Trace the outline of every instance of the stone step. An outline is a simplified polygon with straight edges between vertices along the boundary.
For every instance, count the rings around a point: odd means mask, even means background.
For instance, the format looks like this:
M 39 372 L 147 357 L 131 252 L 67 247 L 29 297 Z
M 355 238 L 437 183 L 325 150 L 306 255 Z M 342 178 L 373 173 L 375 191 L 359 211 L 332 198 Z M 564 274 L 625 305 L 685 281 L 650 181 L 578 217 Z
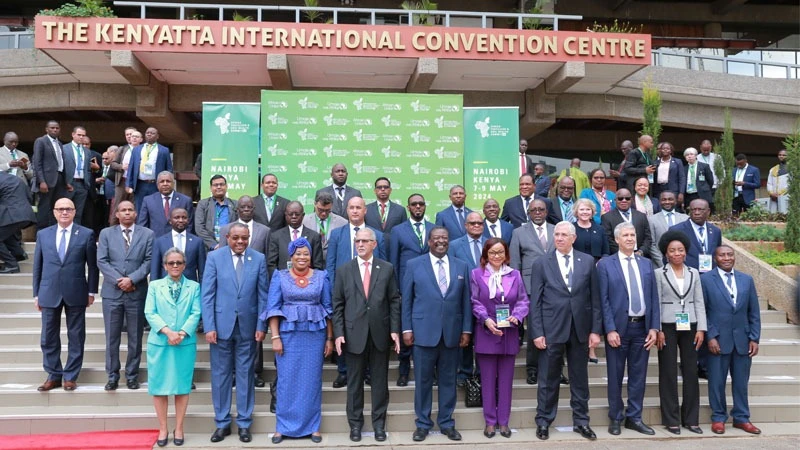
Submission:
M 116 392 L 107 392 L 103 391 L 104 383 L 81 383 L 77 391 L 69 392 L 58 389 L 46 394 L 36 391 L 37 383 L 0 384 L 0 404 L 5 405 L 51 407 L 83 405 L 135 407 L 152 405 L 152 398 L 147 393 L 147 385 L 143 382 L 141 390 L 129 390 L 122 384 Z M 749 387 L 750 398 L 763 397 L 793 396 L 800 397 L 800 377 L 790 376 L 751 376 Z M 515 380 L 513 387 L 513 399 L 518 400 L 527 400 L 536 402 L 538 386 L 526 384 L 524 380 Z M 398 387 L 393 384 L 389 385 L 391 401 L 401 403 L 414 403 L 414 385 L 413 381 L 406 387 Z M 325 383 L 322 388 L 324 403 L 346 405 L 346 388 L 332 388 L 329 383 Z M 192 392 L 191 400 L 193 404 L 212 405 L 210 382 L 198 382 L 196 390 Z M 589 380 L 590 398 L 607 398 L 607 379 L 603 377 Z M 647 380 L 645 397 L 659 398 L 657 373 L 651 373 Z M 256 388 L 256 404 L 267 404 L 270 400 L 269 388 Z M 700 380 L 700 397 L 708 397 L 708 386 L 705 380 Z M 560 398 L 568 398 L 570 394 L 568 385 L 560 385 Z M 458 403 L 464 404 L 464 391 L 459 388 Z M 371 395 L 366 393 L 365 398 L 368 403 Z M 365 392 L 369 392 L 371 387 L 365 386 Z
M 0 415 L 0 434 L 28 434 L 39 431 L 45 426 L 50 433 L 74 432 L 77 428 L 83 431 L 154 428 L 156 421 L 152 405 L 131 407 L 89 405 L 78 406 L 74 405 L 50 406 L 45 411 L 39 406 L 24 406 L 4 407 Z M 751 419 L 754 423 L 791 422 L 800 422 L 800 404 L 783 396 L 756 397 L 750 400 Z M 213 429 L 213 408 L 209 405 L 195 403 L 191 398 L 185 421 L 185 432 L 190 433 L 210 433 Z M 386 427 L 392 432 L 410 432 L 415 428 L 413 403 L 390 402 Z M 323 403 L 321 429 L 322 433 L 339 432 L 348 428 L 344 405 Z M 512 409 L 509 426 L 519 429 L 527 429 L 533 427 L 536 405 L 536 401 L 516 400 L 512 402 Z M 464 430 L 482 430 L 484 423 L 482 408 L 466 408 L 460 403 L 453 414 L 458 428 Z M 275 415 L 268 412 L 267 404 L 257 402 L 253 417 L 252 431 L 258 433 L 272 432 L 275 426 Z M 608 425 L 608 406 L 605 398 L 590 399 L 589 406 L 592 426 L 598 428 Z M 645 398 L 642 418 L 644 422 L 656 426 L 661 422 L 658 398 Z M 562 398 L 559 402 L 559 411 L 553 426 L 571 426 L 572 422 L 569 399 Z M 701 398 L 700 423 L 707 427 L 710 415 L 707 399 Z M 365 430 L 371 430 L 369 406 L 365 405 Z M 435 400 L 431 417 L 435 417 L 437 409 Z M 235 405 L 230 413 L 235 417 Z

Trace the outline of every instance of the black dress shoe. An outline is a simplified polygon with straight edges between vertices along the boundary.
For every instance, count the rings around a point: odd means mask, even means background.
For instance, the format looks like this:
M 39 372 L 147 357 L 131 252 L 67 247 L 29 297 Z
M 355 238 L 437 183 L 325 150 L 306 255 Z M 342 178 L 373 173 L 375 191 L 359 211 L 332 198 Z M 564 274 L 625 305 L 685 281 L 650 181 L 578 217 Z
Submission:
M 173 430 L 173 437 L 174 435 L 173 442 L 176 446 L 181 446 L 184 444 L 184 440 L 185 436 L 180 438 L 179 439 Z
M 615 420 L 611 420 L 609 424 L 608 429 L 609 434 L 614 435 L 620 435 L 621 431 L 620 427 L 621 425 L 621 421 Z
M 703 434 L 703 431 L 699 426 L 695 425 L 688 425 L 690 426 L 684 425 L 684 429 L 685 428 L 690 431 L 697 434 Z
M 526 380 L 527 384 L 531 385 L 535 385 L 536 384 L 538 380 L 537 378 L 538 378 L 536 373 L 529 373 L 527 376 Z
M 489 438 L 493 438 L 495 435 L 495 430 L 494 426 L 486 426 L 483 433 L 485 437 Z
M 140 387 L 140 385 L 138 381 L 134 379 L 130 379 L 132 380 L 127 380 L 127 382 L 126 384 L 128 389 L 135 390 L 139 389 Z
M 374 430 L 374 437 L 376 441 L 382 442 L 386 440 L 387 439 L 387 435 L 385 429 L 379 428 Z
M 594 431 L 587 425 L 578 425 L 573 427 L 573 431 L 579 434 L 583 437 L 590 440 L 596 440 L 597 437 Z
M 434 377 L 432 384 L 432 386 L 438 386 L 438 377 Z
M 449 440 L 458 441 L 462 440 L 462 437 L 460 433 L 453 427 L 449 428 L 446 428 L 441 430 L 442 434 L 446 435 Z
M 650 427 L 645 424 L 641 421 L 636 422 L 629 419 L 626 419 L 624 424 L 625 428 L 633 430 L 643 434 L 650 435 L 655 435 L 655 431 Z
M 341 374 L 340 372 L 337 377 L 332 384 L 333 388 L 341 388 L 346 386 L 347 384 L 347 379 L 346 374 Z
M 117 389 L 118 387 L 118 382 L 109 380 L 104 387 L 104 390 L 107 391 L 113 391 Z
M 569 384 L 569 380 L 567 376 L 563 374 L 561 374 L 560 380 L 560 384 L 564 385 L 568 385 Z
M 271 442 L 274 444 L 278 444 L 282 442 L 283 440 L 283 436 L 279 434 L 276 433 L 272 435 Z
M 425 440 L 429 432 L 429 430 L 417 427 L 412 436 L 413 441 L 417 442 L 421 442 Z
M 320 435 L 316 435 L 312 434 L 310 440 L 314 443 L 321 443 L 322 441 L 322 436 Z
M 464 378 L 460 378 L 458 379 L 457 380 L 457 387 L 462 388 L 460 387 L 464 387 L 466 383 L 466 379 Z
M 408 376 L 406 375 L 400 375 L 396 383 L 397 386 L 404 387 L 408 385 Z
M 541 440 L 548 440 L 549 438 L 549 430 L 547 426 L 537 426 L 536 433 L 537 438 Z
M 357 427 L 353 427 L 350 431 L 350 440 L 354 442 L 360 442 L 362 437 L 361 433 L 361 429 Z
M 168 432 L 164 439 L 157 439 L 156 443 L 158 447 L 165 447 L 168 443 Z
M 259 376 L 256 376 L 254 381 L 255 387 L 260 388 L 262 388 L 266 386 L 266 384 L 264 380 Z
M 196 390 L 196 385 L 193 381 L 191 385 L 191 390 Z
M 365 385 L 370 386 L 371 386 L 371 377 L 369 374 L 365 374 L 364 381 Z
M 249 428 L 239 428 L 238 431 L 239 439 L 241 442 L 248 443 L 252 441 L 252 436 L 250 432 Z
M 698 378 L 705 379 L 707 380 L 708 378 L 708 373 L 706 369 L 704 369 L 698 368 Z
M 669 432 L 676 435 L 680 435 L 681 431 L 679 426 L 666 426 L 665 429 Z
M 20 255 L 16 255 L 15 258 L 18 261 L 22 261 L 27 260 L 29 256 L 28 255 L 26 252 L 24 252 Z
M 225 437 L 231 434 L 231 429 L 229 428 L 217 428 L 213 433 L 210 439 L 211 442 L 219 442 L 225 439 Z
M 512 433 L 509 427 L 507 426 L 501 426 L 499 430 L 500 435 L 506 438 L 510 438 L 512 434 Z
M 0 274 L 7 274 L 20 273 L 20 270 L 19 266 L 6 266 L 1 269 L 0 270 Z

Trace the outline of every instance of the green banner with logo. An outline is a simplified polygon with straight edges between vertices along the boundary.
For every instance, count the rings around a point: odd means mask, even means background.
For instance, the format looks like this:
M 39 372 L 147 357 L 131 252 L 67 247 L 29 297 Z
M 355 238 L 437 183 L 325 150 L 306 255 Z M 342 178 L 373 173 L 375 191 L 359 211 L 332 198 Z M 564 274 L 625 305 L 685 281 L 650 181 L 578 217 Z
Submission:
M 347 184 L 360 190 L 368 203 L 375 200 L 373 189 L 376 178 L 386 176 L 392 183 L 392 199 L 405 206 L 407 197 L 413 193 L 422 193 L 427 201 L 429 218 L 449 204 L 448 193 L 451 185 L 463 183 L 462 95 L 443 95 L 263 90 L 261 107 L 262 141 L 262 173 L 275 173 L 279 180 L 279 193 L 288 198 L 301 201 L 310 212 L 316 190 L 331 184 L 330 169 L 336 163 L 343 163 L 348 170 Z
M 259 137 L 260 103 L 222 103 L 204 102 L 203 106 L 201 195 L 204 199 L 210 196 L 210 180 L 213 175 L 219 174 L 225 176 L 228 186 L 227 194 L 229 198 L 236 199 L 243 195 L 254 195 L 260 192 L 258 168 L 259 154 Z
M 464 180 L 467 197 L 466 204 L 470 209 L 481 210 L 485 200 L 492 198 L 502 205 L 504 200 L 518 193 L 517 189 L 519 174 L 517 157 L 519 144 L 519 107 L 472 107 L 464 109 Z

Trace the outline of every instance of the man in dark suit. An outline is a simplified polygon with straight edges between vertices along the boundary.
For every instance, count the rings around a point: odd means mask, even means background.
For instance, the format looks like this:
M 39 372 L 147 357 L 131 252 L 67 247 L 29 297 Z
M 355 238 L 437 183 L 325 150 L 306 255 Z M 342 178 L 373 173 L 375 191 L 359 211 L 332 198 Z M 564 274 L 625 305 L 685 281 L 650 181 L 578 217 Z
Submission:
M 469 272 L 479 266 L 483 247 L 487 239 L 484 234 L 484 222 L 478 212 L 473 211 L 467 215 L 465 224 L 467 230 L 467 234 L 451 242 L 448 249 L 448 256 L 459 259 L 467 263 Z M 468 378 L 480 375 L 480 369 L 475 363 L 473 350 L 474 344 L 471 340 L 468 345 L 460 350 L 460 354 L 457 381 L 457 386 L 462 387 Z M 473 374 L 473 367 L 476 368 Z
M 656 171 L 654 174 L 655 183 L 652 184 L 652 195 L 655 199 L 660 197 L 661 192 L 668 191 L 676 193 L 678 205 L 683 205 L 683 200 L 686 187 L 686 172 L 682 162 L 678 159 L 673 157 L 673 146 L 668 142 L 660 142 L 657 148 L 659 158 L 656 162 Z
M 64 198 L 56 201 L 54 212 L 58 225 L 40 230 L 37 234 L 33 273 L 33 293 L 36 307 L 42 314 L 41 346 L 43 353 L 43 366 L 48 375 L 47 380 L 37 389 L 42 393 L 64 385 L 64 390 L 71 391 L 77 387 L 77 379 L 82 366 L 85 337 L 85 309 L 92 305 L 98 290 L 99 273 L 97 266 L 95 236 L 91 230 L 74 223 L 75 209 L 71 200 Z M 66 311 L 68 354 L 66 365 L 61 364 L 61 318 L 62 310 Z
M 78 126 L 73 129 L 72 136 L 72 142 L 62 145 L 65 164 L 65 171 L 69 165 L 70 173 L 66 176 L 73 189 L 69 195 L 75 206 L 76 210 L 75 223 L 79 224 L 83 223 L 84 210 L 89 200 L 89 192 L 93 183 L 90 164 L 91 155 L 89 150 L 83 145 L 86 134 L 86 130 L 82 127 Z
M 528 209 L 531 202 L 535 199 L 542 199 L 550 209 L 550 200 L 545 197 L 537 196 L 534 192 L 534 188 L 533 177 L 527 173 L 519 177 L 519 195 L 510 198 L 505 200 L 500 218 L 502 220 L 511 223 L 514 229 L 518 228 L 523 224 L 529 222 Z
M 436 214 L 435 219 L 435 224 L 447 228 L 450 239 L 454 240 L 466 234 L 465 223 L 465 216 L 473 211 L 465 206 L 466 193 L 464 187 L 459 185 L 455 185 L 450 188 L 449 197 L 451 201 L 451 205 Z
M 153 127 L 148 127 L 145 133 L 145 143 L 137 146 L 131 150 L 131 155 L 126 178 L 126 190 L 128 194 L 133 194 L 137 212 L 141 210 L 143 199 L 147 196 L 156 192 L 156 176 L 163 171 L 173 172 L 172 160 L 168 149 L 157 142 L 159 135 L 158 130 Z
M 102 155 L 102 167 L 100 172 L 95 177 L 95 188 L 97 189 L 98 199 L 96 205 L 98 205 L 98 210 L 96 214 L 97 221 L 95 225 L 100 229 L 107 227 L 110 223 L 109 217 L 113 211 L 112 207 L 115 194 L 115 189 L 113 180 L 115 175 L 111 165 L 119 150 L 119 146 L 111 145 Z
M 274 271 L 288 268 L 288 264 L 291 258 L 288 253 L 288 247 L 291 242 L 300 237 L 305 237 L 310 244 L 312 257 L 311 266 L 313 270 L 325 270 L 325 264 L 320 235 L 316 232 L 303 224 L 304 210 L 302 203 L 295 201 L 291 201 L 285 206 L 284 211 L 286 226 L 270 234 L 269 247 L 267 255 L 267 263 L 270 280 Z
M 31 206 L 31 193 L 24 179 L 4 172 L 0 172 L 0 261 L 4 264 L 0 270 L 0 274 L 20 272 L 18 258 L 28 258 L 21 245 L 21 230 L 37 222 Z
M 337 163 L 332 166 L 331 172 L 332 184 L 317 191 L 317 195 L 321 192 L 329 192 L 333 197 L 333 205 L 332 212 L 337 215 L 347 218 L 346 210 L 350 199 L 354 197 L 362 197 L 361 192 L 357 189 L 351 187 L 346 184 L 348 176 L 347 168 L 341 163 Z
M 131 156 L 131 150 L 140 144 L 143 139 L 141 132 L 134 127 L 129 127 L 124 130 L 126 142 L 126 144 L 120 147 L 114 160 L 111 165 L 115 173 L 114 183 L 115 187 L 114 192 L 114 200 L 112 204 L 112 210 L 123 200 L 133 201 L 133 196 L 127 193 L 126 188 L 127 172 Z M 119 224 L 116 218 L 112 213 L 111 224 L 115 225 Z
M 71 185 L 72 174 L 69 170 L 65 170 L 65 156 L 59 139 L 60 127 L 59 123 L 55 121 L 49 121 L 46 125 L 46 135 L 37 138 L 34 144 L 33 165 L 39 194 L 38 219 L 37 229 L 41 230 L 56 223 L 53 213 L 53 206 L 57 200 L 68 196 L 73 189 Z
M 220 442 L 230 433 L 233 376 L 236 380 L 237 426 L 240 441 L 246 443 L 252 440 L 250 429 L 255 400 L 253 363 L 256 358 L 257 342 L 263 341 L 267 324 L 257 318 L 266 310 L 268 289 L 265 255 L 248 248 L 249 230 L 244 224 L 233 223 L 226 238 L 228 247 L 208 254 L 202 285 L 202 312 L 206 342 L 210 344 L 212 379 L 212 398 L 214 407 L 216 428 L 211 437 L 211 442 Z
M 342 265 L 356 257 L 355 237 L 357 232 L 367 226 L 364 219 L 366 209 L 364 199 L 360 197 L 353 197 L 348 201 L 347 209 L 348 225 L 335 229 L 330 233 L 329 246 L 326 261 L 326 271 L 330 286 L 335 286 L 335 271 Z M 333 388 L 340 388 L 347 385 L 347 367 L 345 358 L 337 358 L 339 376 L 333 382 Z M 375 254 L 380 259 L 386 259 L 384 238 L 381 232 L 373 228 L 378 245 Z
M 139 389 L 140 385 L 138 379 L 142 347 L 142 340 L 145 322 L 144 309 L 148 285 L 147 277 L 149 273 L 154 237 L 153 232 L 147 228 L 135 226 L 136 213 L 132 202 L 124 201 L 116 207 L 116 215 L 121 225 L 103 229 L 100 233 L 97 256 L 97 264 L 104 277 L 102 288 L 106 347 L 105 369 L 108 379 L 105 390 L 109 391 L 118 389 L 120 363 L 119 352 L 123 323 L 127 325 L 127 359 L 125 367 L 125 373 L 128 389 Z
M 393 228 L 389 240 L 388 258 L 394 268 L 397 280 L 403 280 L 408 263 L 412 259 L 425 254 L 429 251 L 428 242 L 430 231 L 434 228 L 434 224 L 425 220 L 426 205 L 424 197 L 420 194 L 412 194 L 407 201 L 407 206 L 410 217 L 408 221 L 402 223 Z M 400 352 L 398 356 L 399 364 L 399 376 L 397 380 L 397 386 L 407 386 L 410 370 L 411 348 L 401 341 Z
M 736 155 L 736 166 L 733 170 L 733 175 L 734 197 L 732 205 L 734 212 L 739 213 L 747 210 L 756 198 L 756 190 L 761 187 L 761 183 L 760 172 L 758 168 L 748 163 L 746 155 L 740 153 Z
M 194 208 L 192 204 L 192 200 L 187 196 L 174 190 L 174 185 L 175 181 L 172 173 L 168 171 L 162 171 L 157 178 L 157 186 L 158 192 L 148 195 L 143 199 L 141 209 L 137 216 L 137 225 L 151 229 L 154 233 L 156 238 L 169 233 L 171 229 L 169 221 L 171 210 L 177 208 L 185 209 L 189 215 L 190 220 L 187 226 L 188 230 L 193 231 L 193 226 Z
M 492 237 L 498 237 L 505 241 L 507 245 L 510 244 L 514 226 L 505 220 L 500 219 L 500 205 L 494 198 L 488 198 L 483 205 L 484 222 L 483 232 L 483 236 L 486 240 Z
M 645 214 L 638 211 L 631 207 L 632 201 L 632 195 L 628 189 L 619 189 L 616 193 L 616 208 L 601 216 L 601 222 L 609 241 L 609 248 L 612 255 L 618 251 L 618 245 L 614 235 L 614 231 L 617 225 L 623 222 L 632 223 L 636 230 L 637 243 L 635 250 L 638 256 L 644 256 L 649 258 L 649 254 L 652 242 L 648 220 Z
M 588 403 L 589 399 L 588 370 L 588 349 L 598 347 L 602 330 L 602 317 L 598 287 L 598 281 L 594 260 L 591 256 L 573 250 L 576 233 L 574 225 L 568 222 L 561 222 L 555 226 L 553 237 L 556 250 L 539 259 L 539 263 L 533 266 L 531 281 L 531 306 L 529 320 L 533 344 L 541 351 L 539 367 L 543 376 L 539 386 L 536 420 L 538 438 L 544 440 L 549 439 L 549 427 L 555 419 L 557 413 L 563 358 L 567 357 L 570 382 L 571 407 L 573 418 L 573 431 L 590 440 L 596 440 L 595 432 L 589 427 Z
M 684 209 L 688 209 L 691 202 L 697 199 L 704 199 L 710 206 L 714 202 L 712 189 L 713 177 L 713 173 L 709 165 L 697 160 L 697 150 L 691 147 L 684 150 L 684 156 L 687 162 L 685 169 L 685 184 L 684 188 L 685 196 L 682 204 Z
M 285 215 L 285 209 L 290 200 L 276 194 L 279 184 L 277 176 L 270 172 L 262 177 L 261 187 L 263 192 L 258 198 L 254 199 L 255 206 L 254 213 L 254 220 L 257 222 L 269 227 L 272 233 L 286 226 Z
M 549 206 L 547 221 L 550 223 L 555 224 L 561 221 L 568 221 L 574 223 L 576 219 L 573 214 L 572 210 L 575 199 L 575 180 L 570 176 L 565 176 L 558 181 L 557 186 L 556 197 Z
M 358 256 L 338 268 L 332 297 L 334 337 L 337 354 L 346 358 L 350 373 L 347 383 L 347 401 L 346 410 L 350 431 L 350 439 L 355 442 L 360 441 L 364 420 L 363 414 L 364 394 L 364 371 L 369 366 L 371 378 L 372 411 L 371 416 L 376 441 L 386 441 L 386 413 L 389 401 L 388 380 L 389 351 L 400 352 L 400 297 L 393 267 L 389 262 L 373 257 L 373 252 L 377 244 L 373 229 L 365 228 L 358 231 L 355 239 Z M 346 352 L 342 346 L 347 343 Z
M 526 139 L 520 139 L 519 144 L 519 175 L 528 174 L 534 174 L 534 163 L 531 158 L 526 154 L 528 147 L 528 143 Z
M 534 183 L 535 187 L 534 191 L 535 195 L 541 198 L 547 198 L 551 185 L 551 180 L 549 176 L 545 172 L 546 168 L 545 164 L 541 163 L 537 163 L 534 168 Z
M 702 273 L 710 271 L 715 265 L 715 261 L 712 257 L 717 247 L 722 246 L 722 232 L 717 226 L 707 221 L 711 210 L 706 200 L 697 199 L 692 201 L 688 208 L 689 220 L 685 220 L 672 226 L 670 230 L 681 231 L 689 237 L 691 244 L 687 250 L 685 264 L 696 269 Z
M 203 241 L 209 250 L 214 250 L 220 246 L 220 240 L 224 240 L 225 235 L 221 235 L 220 231 L 224 226 L 237 220 L 236 203 L 235 201 L 227 197 L 227 182 L 224 176 L 218 174 L 211 177 L 210 183 L 212 196 L 198 202 L 194 220 L 195 228 L 195 232 Z
M 368 226 L 381 231 L 384 235 L 388 235 L 394 226 L 404 222 L 407 218 L 406 211 L 403 207 L 391 201 L 390 197 L 392 189 L 390 180 L 385 177 L 380 177 L 375 181 L 374 190 L 377 201 L 366 204 L 366 210 L 365 221 Z
M 635 180 L 643 176 L 645 176 L 652 180 L 652 175 L 656 172 L 656 167 L 651 161 L 651 150 L 654 144 L 653 136 L 645 135 L 641 135 L 638 140 L 638 147 L 629 151 L 624 162 L 624 166 L 620 172 L 625 175 L 627 186 L 618 186 L 619 188 L 626 187 L 633 192 Z
M 270 228 L 254 220 L 254 204 L 256 203 L 253 198 L 247 195 L 242 195 L 236 203 L 237 220 L 222 227 L 220 231 L 221 236 L 227 235 L 233 223 L 240 223 L 246 226 L 250 232 L 248 248 L 259 252 L 267 256 L 271 233 Z M 220 247 L 227 245 L 227 241 L 222 241 Z
M 163 235 L 155 240 L 152 253 L 150 275 L 150 280 L 161 279 L 167 275 L 162 263 L 164 253 L 171 248 L 178 248 L 184 252 L 185 256 L 184 276 L 192 281 L 201 282 L 206 258 L 206 249 L 200 238 L 187 231 L 189 216 L 187 211 L 181 208 L 172 208 L 170 222 L 172 229 L 169 233 Z
M 660 308 L 654 270 L 651 261 L 634 254 L 637 230 L 633 224 L 625 222 L 615 226 L 614 235 L 619 247 L 619 253 L 601 259 L 597 266 L 604 327 L 606 334 L 608 369 L 609 434 L 618 435 L 624 417 L 624 427 L 648 435 L 654 435 L 655 431 L 642 421 L 642 413 L 650 348 L 655 344 L 660 326 Z M 626 363 L 628 367 L 628 408 L 624 408 L 622 396 L 622 386 Z
M 437 225 L 431 230 L 428 244 L 431 252 L 410 260 L 402 284 L 402 320 L 403 338 L 407 346 L 413 346 L 415 366 L 415 393 L 414 406 L 416 417 L 416 428 L 412 437 L 415 442 L 424 441 L 434 424 L 430 417 L 432 404 L 434 372 L 438 369 L 438 392 L 439 402 L 437 422 L 443 434 L 451 440 L 461 440 L 461 434 L 455 429 L 455 422 L 452 416 L 457 399 L 456 384 L 458 361 L 458 347 L 465 348 L 471 337 L 473 322 L 469 284 L 469 273 L 466 263 L 456 258 L 448 258 L 449 237 L 446 228 Z
M 761 328 L 759 304 L 756 289 L 752 277 L 739 271 L 734 271 L 735 257 L 734 250 L 726 244 L 717 248 L 714 255 L 718 268 L 700 276 L 706 308 L 708 329 L 707 336 L 709 353 L 708 364 L 708 380 L 709 400 L 712 412 L 712 432 L 722 435 L 725 431 L 725 423 L 729 417 L 726 401 L 726 382 L 730 371 L 732 385 L 733 407 L 731 411 L 733 418 L 733 426 L 752 434 L 761 434 L 760 430 L 751 423 L 748 399 L 748 384 L 752 360 L 758 353 Z

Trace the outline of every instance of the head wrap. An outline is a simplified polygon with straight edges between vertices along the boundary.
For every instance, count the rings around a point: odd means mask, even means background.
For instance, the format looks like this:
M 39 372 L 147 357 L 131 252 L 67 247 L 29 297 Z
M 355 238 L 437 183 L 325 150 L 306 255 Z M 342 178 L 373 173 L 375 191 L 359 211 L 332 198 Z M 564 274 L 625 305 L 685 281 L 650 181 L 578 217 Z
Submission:
M 301 236 L 290 243 L 288 247 L 288 254 L 291 258 L 294 254 L 298 248 L 304 247 L 308 248 L 310 254 L 312 250 L 311 245 L 306 238 Z

